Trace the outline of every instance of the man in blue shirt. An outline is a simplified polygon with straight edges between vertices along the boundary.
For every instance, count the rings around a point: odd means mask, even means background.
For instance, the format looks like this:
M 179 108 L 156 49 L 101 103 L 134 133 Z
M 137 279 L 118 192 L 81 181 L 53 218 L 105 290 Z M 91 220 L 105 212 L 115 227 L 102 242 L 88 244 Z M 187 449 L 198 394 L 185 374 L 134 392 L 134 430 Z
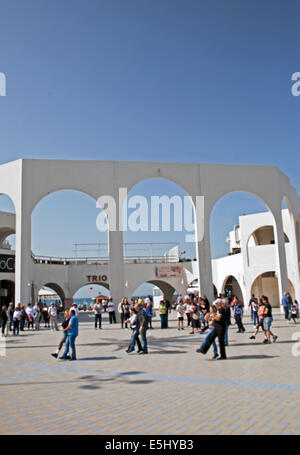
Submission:
M 77 317 L 74 309 L 70 309 L 70 319 L 69 323 L 67 327 L 62 329 L 63 331 L 67 332 L 66 345 L 65 350 L 63 354 L 59 359 L 66 360 L 67 356 L 69 352 L 69 348 L 71 347 L 72 354 L 70 360 L 76 360 L 75 340 L 78 335 L 78 319 Z
M 289 316 L 290 307 L 292 302 L 290 297 L 289 293 L 284 293 L 283 297 L 282 298 L 282 304 L 284 311 L 285 315 L 285 319 L 288 320 Z

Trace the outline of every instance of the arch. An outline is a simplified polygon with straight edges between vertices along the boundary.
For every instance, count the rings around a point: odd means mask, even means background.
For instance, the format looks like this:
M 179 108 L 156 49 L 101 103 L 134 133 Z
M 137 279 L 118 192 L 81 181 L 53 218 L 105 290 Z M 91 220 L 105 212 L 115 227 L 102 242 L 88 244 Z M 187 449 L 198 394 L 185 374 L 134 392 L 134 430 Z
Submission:
M 260 194 L 250 190 L 242 189 L 234 189 L 236 190 L 229 191 L 221 194 L 215 197 L 215 199 L 211 202 L 210 207 L 209 216 L 210 218 L 211 214 L 215 207 L 218 202 L 225 197 L 230 196 L 228 195 L 240 193 L 248 194 L 258 199 L 268 210 L 273 216 L 274 219 L 274 214 L 272 208 Z
M 278 285 L 277 271 L 269 271 L 258 275 L 253 281 L 251 285 L 251 295 L 253 294 L 258 297 L 265 295 L 269 298 L 270 302 L 273 307 L 280 307 L 280 299 Z
M 130 224 L 132 215 L 136 210 L 137 206 L 128 208 L 128 202 L 132 197 L 143 196 L 146 200 L 145 210 L 147 209 L 146 217 L 144 227 L 139 221 L 136 225 L 136 232 L 129 229 L 123 230 L 123 243 L 135 241 L 140 238 L 144 241 L 147 236 L 151 236 L 151 241 L 147 237 L 148 243 L 166 243 L 179 243 L 178 253 L 185 253 L 192 261 L 196 257 L 195 236 L 195 229 L 187 231 L 184 215 L 187 213 L 184 208 L 189 210 L 190 219 L 189 228 L 195 227 L 196 221 L 195 203 L 185 188 L 173 179 L 162 176 L 153 176 L 142 179 L 130 187 L 127 196 L 127 201 L 123 201 L 122 212 L 123 223 L 126 215 Z M 149 210 L 153 208 L 155 203 L 151 196 L 159 197 L 168 196 L 170 202 L 176 195 L 180 198 L 173 199 L 168 208 L 169 212 L 166 209 L 163 214 L 160 206 L 158 216 L 155 220 L 156 226 L 151 225 L 151 215 L 153 212 Z M 168 219 L 168 225 L 162 226 L 162 220 Z M 165 254 L 172 247 L 166 245 Z M 191 236 L 186 242 L 187 235 Z M 189 199 L 184 201 L 184 196 Z M 140 207 L 139 201 L 137 207 Z M 169 229 L 165 231 L 164 227 Z M 160 240 L 154 240 L 159 237 Z M 126 256 L 126 250 L 123 255 Z
M 256 229 L 249 235 L 247 243 L 248 247 L 253 246 L 260 246 L 264 245 L 275 244 L 274 226 L 272 225 L 265 225 Z M 284 233 L 284 239 L 285 243 L 289 243 L 290 242 L 289 238 L 285 232 Z M 250 242 L 253 237 L 254 244 L 256 245 L 249 245 Z
M 87 192 L 76 190 L 77 189 L 64 188 L 49 192 L 37 202 L 31 212 L 31 248 L 34 255 L 40 255 L 59 258 L 68 257 L 97 257 L 101 245 L 102 250 L 100 254 L 108 258 L 108 230 L 104 233 L 97 231 L 96 220 L 99 213 L 97 210 L 95 198 Z M 69 250 L 75 246 L 75 251 L 62 254 L 62 250 L 67 251 L 66 246 L 66 242 L 50 228 L 52 223 L 62 228 L 66 231 L 69 226 L 70 241 Z M 48 242 L 46 247 L 43 244 L 43 233 L 47 235 L 52 235 L 54 242 Z M 58 231 L 64 233 L 64 237 L 69 240 L 67 233 L 63 231 Z M 86 219 L 91 218 L 91 222 L 83 222 L 85 216 Z M 78 250 L 76 245 L 78 241 L 82 241 Z M 62 223 L 61 216 L 65 216 L 64 223 Z M 48 251 L 40 251 L 43 249 L 49 247 Z M 80 210 L 80 223 L 79 221 L 78 212 Z M 61 196 L 58 204 L 57 197 Z M 106 212 L 101 209 L 104 213 L 107 220 Z M 54 219 L 48 219 L 52 215 Z M 90 242 L 94 239 L 94 243 Z
M 213 284 L 213 291 L 214 299 L 217 299 L 218 295 L 217 287 Z
M 41 287 L 46 287 L 52 289 L 60 298 L 63 303 L 65 299 L 65 293 L 63 289 L 59 284 L 51 282 L 45 284 Z
M 15 283 L 13 280 L 7 279 L 3 279 L 1 280 L 0 281 L 0 307 L 1 309 L 3 305 L 7 306 L 11 302 L 15 302 Z
M 273 213 L 267 204 L 261 196 L 252 192 L 244 190 L 236 190 L 224 194 L 216 200 L 213 204 L 209 214 L 210 238 L 212 257 L 217 258 L 228 255 L 225 251 L 225 241 L 229 233 L 235 228 L 239 228 L 239 218 L 244 215 L 243 210 L 240 206 L 240 201 L 238 201 L 234 204 L 235 212 L 234 214 L 229 199 L 232 195 L 234 197 L 239 194 L 243 197 L 247 196 L 247 202 L 248 206 L 253 208 L 247 210 L 248 215 L 266 212 L 266 208 L 270 212 L 274 221 L 275 219 Z M 241 251 L 241 240 L 239 244 L 233 244 L 230 239 L 231 253 Z M 224 232 L 222 232 L 222 240 L 220 237 L 221 233 L 220 229 L 213 231 L 213 225 L 224 226 Z M 217 220 L 217 211 L 222 211 L 221 214 L 224 222 L 221 224 L 219 218 Z M 224 198 L 228 200 L 227 204 L 222 201 Z M 218 250 L 216 249 L 215 244 L 218 244 Z M 224 238 L 223 245 L 222 247 L 221 244 Z M 222 202 L 219 209 L 218 205 Z
M 240 285 L 238 281 L 235 276 L 231 275 L 229 275 L 224 279 L 221 290 L 221 294 L 230 295 L 230 297 L 237 296 L 238 299 L 242 301 L 244 300 L 243 295 L 243 293 Z
M 130 297 L 130 298 L 135 297 L 139 297 L 136 293 L 137 289 L 143 285 L 148 283 L 159 288 L 161 290 L 162 294 L 166 296 L 166 297 L 170 302 L 172 304 L 174 293 L 177 293 L 177 291 L 172 284 L 162 280 L 152 279 L 146 281 L 140 285 L 136 288 L 135 289 Z M 158 303 L 160 299 L 158 298 L 159 299 L 154 299 L 154 304 L 156 307 Z

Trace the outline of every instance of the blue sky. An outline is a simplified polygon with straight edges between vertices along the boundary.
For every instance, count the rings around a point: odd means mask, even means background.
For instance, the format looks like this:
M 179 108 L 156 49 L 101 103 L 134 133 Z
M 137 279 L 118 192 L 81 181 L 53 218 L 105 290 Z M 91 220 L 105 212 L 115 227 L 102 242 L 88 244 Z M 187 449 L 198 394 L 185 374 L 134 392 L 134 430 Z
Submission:
M 0 163 L 20 158 L 147 160 L 276 165 L 290 177 L 292 183 L 300 194 L 298 178 L 300 157 L 299 146 L 300 99 L 291 95 L 291 75 L 300 69 L 300 1 L 254 0 L 80 0 L 1 0 L 0 31 L 0 71 L 7 75 L 7 97 L 0 97 Z M 262 208 L 243 196 L 233 203 L 223 200 L 213 234 L 217 243 L 215 255 L 223 254 L 221 242 L 238 215 Z M 57 245 L 50 240 L 44 246 L 54 251 Z M 85 228 L 83 221 L 78 218 L 78 230 Z M 37 229 L 37 243 L 41 244 L 45 236 L 40 236 Z M 62 202 L 55 208 L 61 210 Z

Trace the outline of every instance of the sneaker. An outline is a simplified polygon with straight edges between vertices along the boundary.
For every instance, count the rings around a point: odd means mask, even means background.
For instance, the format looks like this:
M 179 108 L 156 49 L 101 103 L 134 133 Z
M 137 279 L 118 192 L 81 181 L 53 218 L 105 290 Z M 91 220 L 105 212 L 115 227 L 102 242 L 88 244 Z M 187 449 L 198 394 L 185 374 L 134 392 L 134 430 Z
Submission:
M 56 353 L 51 353 L 51 355 L 55 358 L 59 357 L 58 356 L 58 354 Z
M 264 339 L 263 344 L 269 344 L 269 340 L 268 339 Z
M 202 353 L 203 355 L 203 350 L 199 348 L 199 349 L 196 350 L 197 353 Z
M 274 337 L 273 335 L 273 342 L 277 342 L 276 341 L 278 338 L 279 337 L 275 335 Z
M 255 336 L 253 334 L 250 338 L 249 336 L 249 339 L 255 339 Z
M 225 360 L 228 358 L 224 357 L 219 357 L 215 360 Z
M 216 355 L 213 355 L 212 360 L 213 358 L 213 360 L 218 358 L 220 356 Z

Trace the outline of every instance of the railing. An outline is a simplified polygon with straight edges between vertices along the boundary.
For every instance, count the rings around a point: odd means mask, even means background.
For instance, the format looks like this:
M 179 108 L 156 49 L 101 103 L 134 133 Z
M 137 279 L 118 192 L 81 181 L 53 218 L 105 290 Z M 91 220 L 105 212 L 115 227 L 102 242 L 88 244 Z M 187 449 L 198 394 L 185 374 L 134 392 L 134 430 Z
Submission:
M 39 264 L 66 265 L 109 265 L 109 258 L 87 257 L 68 258 L 52 257 L 40 256 L 32 254 L 31 256 L 34 263 Z M 168 256 L 141 256 L 137 257 L 125 256 L 124 259 L 124 263 L 129 264 L 152 264 L 159 263 L 163 264 L 174 263 L 178 263 L 178 256 L 166 255 Z

